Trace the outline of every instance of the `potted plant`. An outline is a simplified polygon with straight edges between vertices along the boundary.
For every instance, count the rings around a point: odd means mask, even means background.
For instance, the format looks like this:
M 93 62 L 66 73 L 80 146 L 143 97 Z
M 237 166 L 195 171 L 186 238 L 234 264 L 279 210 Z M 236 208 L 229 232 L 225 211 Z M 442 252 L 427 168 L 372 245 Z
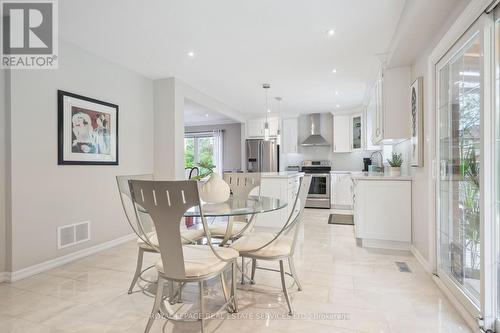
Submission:
M 199 176 L 193 177 L 193 179 L 200 180 L 209 177 L 207 181 L 202 184 L 200 184 L 199 191 L 200 198 L 205 202 L 210 203 L 221 203 L 227 201 L 230 195 L 230 190 L 229 186 L 222 178 L 219 174 L 214 171 L 214 165 L 209 161 L 203 161 L 198 164 L 200 168 L 201 173 Z
M 400 176 L 401 174 L 401 167 L 403 163 L 402 154 L 393 152 L 392 155 L 391 159 L 387 159 L 388 164 L 390 165 L 389 170 L 389 175 L 394 176 Z

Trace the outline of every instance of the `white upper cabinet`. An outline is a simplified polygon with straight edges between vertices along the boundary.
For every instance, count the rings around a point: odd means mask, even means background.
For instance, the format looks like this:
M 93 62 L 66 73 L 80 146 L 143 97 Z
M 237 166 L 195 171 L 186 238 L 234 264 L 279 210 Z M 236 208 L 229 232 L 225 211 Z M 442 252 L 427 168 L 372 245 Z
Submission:
M 372 123 L 372 141 L 374 144 L 399 142 L 410 137 L 410 104 L 409 97 L 410 75 L 410 67 L 407 66 L 388 69 L 381 69 L 371 93 L 371 97 L 369 103 L 369 114 L 374 115 L 374 119 L 371 119 Z
M 298 119 L 296 118 L 283 119 L 282 138 L 282 153 L 298 153 Z
M 358 113 L 360 114 L 356 114 L 352 115 L 350 120 L 351 132 L 350 136 L 351 151 L 358 151 L 363 149 L 364 147 L 364 132 L 363 117 L 362 113 Z
M 264 118 L 259 118 L 257 119 L 251 119 L 247 120 L 246 125 L 246 136 L 250 138 L 260 138 L 264 136 L 264 127 L 266 119 Z M 277 134 L 279 122 L 279 118 L 275 117 L 269 117 L 268 120 L 270 132 L 270 136 L 276 136 Z
M 365 150 L 370 151 L 380 150 L 382 148 L 376 144 L 375 132 L 376 128 L 376 106 L 375 93 L 375 89 L 372 88 L 369 102 L 364 112 L 365 114 Z
M 333 153 L 342 153 L 351 152 L 351 115 L 333 115 Z

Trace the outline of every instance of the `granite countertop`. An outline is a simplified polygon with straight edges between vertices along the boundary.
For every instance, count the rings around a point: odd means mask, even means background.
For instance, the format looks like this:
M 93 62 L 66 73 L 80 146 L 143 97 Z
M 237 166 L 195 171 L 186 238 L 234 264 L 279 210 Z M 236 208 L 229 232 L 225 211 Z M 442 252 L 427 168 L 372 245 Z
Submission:
M 291 178 L 301 176 L 305 174 L 303 172 L 293 171 L 283 171 L 281 172 L 265 172 L 261 173 L 261 177 L 264 178 Z

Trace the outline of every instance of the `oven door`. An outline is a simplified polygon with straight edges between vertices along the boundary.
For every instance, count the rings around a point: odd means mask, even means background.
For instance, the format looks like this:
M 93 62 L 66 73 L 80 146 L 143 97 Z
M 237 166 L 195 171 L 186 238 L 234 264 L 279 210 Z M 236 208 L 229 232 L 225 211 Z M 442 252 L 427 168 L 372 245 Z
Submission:
M 309 190 L 306 203 L 306 207 L 311 208 L 330 208 L 330 173 L 326 174 L 312 174 L 311 184 Z

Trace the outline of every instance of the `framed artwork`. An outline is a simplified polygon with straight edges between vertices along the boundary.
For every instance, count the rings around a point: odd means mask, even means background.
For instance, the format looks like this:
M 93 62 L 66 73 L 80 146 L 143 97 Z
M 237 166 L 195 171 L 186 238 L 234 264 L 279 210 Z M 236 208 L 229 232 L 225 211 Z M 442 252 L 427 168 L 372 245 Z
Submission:
M 118 165 L 118 113 L 119 109 L 118 105 L 105 102 L 64 91 L 58 90 L 58 165 Z
M 410 162 L 412 167 L 423 167 L 423 94 L 423 77 L 418 77 L 411 85 L 410 89 L 411 107 L 411 158 Z

